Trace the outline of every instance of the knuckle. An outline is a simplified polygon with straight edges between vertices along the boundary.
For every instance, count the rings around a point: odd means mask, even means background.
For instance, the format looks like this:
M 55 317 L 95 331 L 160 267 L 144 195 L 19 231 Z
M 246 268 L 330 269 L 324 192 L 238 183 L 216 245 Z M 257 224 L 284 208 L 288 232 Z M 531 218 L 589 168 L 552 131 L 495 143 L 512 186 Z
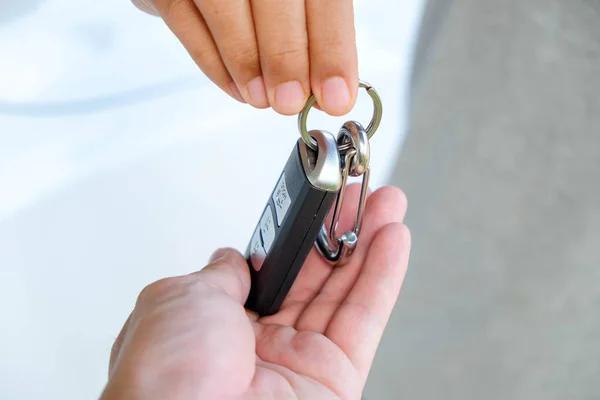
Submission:
M 355 46 L 356 42 L 355 38 L 350 36 L 333 35 L 329 37 L 323 37 L 318 40 L 311 42 L 311 47 L 317 51 L 324 52 L 332 51 L 341 53 L 349 48 L 349 46 Z
M 254 77 L 256 74 L 256 70 L 260 68 L 260 62 L 257 49 L 251 45 L 233 45 L 228 49 L 223 51 L 223 57 L 226 63 L 230 65 L 238 71 L 246 71 Z
M 189 0 L 156 0 L 155 4 L 163 18 L 167 21 L 176 20 L 187 20 L 189 16 L 193 13 L 194 9 L 190 7 Z
M 213 71 L 217 69 L 221 66 L 221 61 L 219 56 L 210 47 L 205 45 L 202 40 L 187 48 L 189 54 L 196 63 L 204 70 L 208 73 Z
M 178 284 L 179 280 L 176 278 L 163 278 L 144 287 L 138 296 L 136 303 L 136 308 L 145 304 L 152 302 L 158 301 L 168 295 Z
M 304 69 L 308 69 L 308 52 L 306 46 L 295 46 L 293 47 L 281 48 L 265 55 L 264 60 L 267 69 L 272 72 L 280 73 L 286 71 Z
M 352 51 L 352 48 L 356 49 L 340 38 L 331 38 L 333 39 L 319 41 L 315 43 L 311 43 L 311 62 L 315 62 L 318 75 L 342 74 L 348 67 L 356 62 L 356 51 Z
M 192 47 L 188 47 L 187 50 L 189 54 L 196 64 L 206 75 L 210 79 L 219 86 L 224 87 L 230 80 L 229 72 L 224 65 L 220 55 L 209 46 L 197 43 Z

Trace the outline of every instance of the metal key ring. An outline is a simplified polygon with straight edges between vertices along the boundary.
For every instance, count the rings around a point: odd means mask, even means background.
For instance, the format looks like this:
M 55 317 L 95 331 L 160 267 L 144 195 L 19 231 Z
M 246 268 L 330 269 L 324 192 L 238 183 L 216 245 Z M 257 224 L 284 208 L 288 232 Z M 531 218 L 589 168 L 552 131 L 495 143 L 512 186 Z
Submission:
M 366 89 L 373 102 L 373 107 L 374 107 L 372 119 L 366 129 L 368 138 L 370 139 L 378 128 L 382 118 L 382 102 L 376 90 L 368 83 L 363 81 L 359 81 L 359 87 Z M 316 99 L 312 93 L 298 117 L 298 127 L 302 138 L 306 145 L 313 150 L 317 150 L 317 144 L 314 138 L 311 137 L 307 129 L 307 122 L 309 111 L 315 105 Z M 339 150 L 347 150 L 342 148 Z

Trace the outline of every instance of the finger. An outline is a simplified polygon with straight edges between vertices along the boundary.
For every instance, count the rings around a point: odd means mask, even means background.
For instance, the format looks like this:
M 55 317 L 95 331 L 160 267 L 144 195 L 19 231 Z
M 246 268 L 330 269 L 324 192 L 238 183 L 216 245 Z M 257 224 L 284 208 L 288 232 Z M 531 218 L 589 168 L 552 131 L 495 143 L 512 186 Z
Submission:
M 250 104 L 259 108 L 265 108 L 269 106 L 264 86 L 261 69 L 250 0 L 194 0 L 204 18 L 217 46 L 222 59 L 226 67 L 245 100 Z
M 192 58 L 209 79 L 232 97 L 241 102 L 245 102 L 227 69 L 222 59 L 214 40 L 202 15 L 192 0 L 148 0 L 148 4 L 152 4 L 168 26 L 180 41 Z
M 332 265 L 328 263 L 318 251 L 313 248 L 306 260 L 283 303 L 281 309 L 277 314 L 270 316 L 261 318 L 261 322 L 268 323 L 291 326 L 295 326 L 299 316 L 303 313 L 307 306 L 318 294 L 334 269 Z M 345 198 L 342 207 L 338 231 L 342 232 L 344 229 L 348 229 L 353 225 L 356 214 L 356 205 L 358 201 L 360 193 L 360 185 L 352 184 L 347 187 L 345 194 Z
M 373 240 L 360 275 L 354 286 L 334 316 L 325 334 L 346 353 L 363 378 L 366 379 L 382 335 L 396 301 L 406 272 L 410 249 L 410 233 L 407 227 L 399 223 L 393 223 L 387 225 L 377 232 Z
M 347 114 L 355 103 L 358 90 L 358 64 L 355 37 L 353 0 L 306 0 L 307 21 L 310 55 L 310 79 L 312 91 L 322 109 L 329 114 L 337 116 Z
M 300 330 L 309 330 L 324 333 L 329 323 L 357 280 L 361 272 L 367 252 L 377 231 L 387 224 L 395 222 L 402 222 L 406 212 L 407 204 L 406 197 L 400 189 L 390 186 L 377 189 L 367 200 L 364 223 L 359 237 L 359 241 L 356 250 L 352 255 L 349 263 L 335 268 L 317 295 L 310 303 L 298 320 L 296 327 Z M 353 207 L 351 212 L 352 216 L 356 215 L 358 200 L 352 201 Z
M 139 9 L 147 13 L 155 16 L 159 16 L 158 12 L 150 0 L 132 0 L 132 3 Z
M 252 9 L 259 49 L 261 66 L 269 100 L 272 108 L 279 113 L 286 115 L 293 115 L 299 113 L 304 106 L 310 93 L 308 39 L 307 35 L 304 2 L 299 0 L 252 0 Z
M 218 287 L 229 296 L 242 305 L 246 303 L 250 288 L 250 276 L 247 263 L 243 256 L 237 251 L 233 249 L 219 249 L 211 257 L 209 264 L 201 270 L 190 275 L 193 276 L 214 287 Z

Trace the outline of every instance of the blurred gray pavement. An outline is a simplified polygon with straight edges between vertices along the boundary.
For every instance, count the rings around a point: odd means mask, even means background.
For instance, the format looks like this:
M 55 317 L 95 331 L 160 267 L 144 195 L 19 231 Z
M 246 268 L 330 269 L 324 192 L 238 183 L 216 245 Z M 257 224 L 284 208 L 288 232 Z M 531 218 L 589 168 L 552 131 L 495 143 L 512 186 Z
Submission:
M 551 400 L 600 399 L 600 0 L 434 0 L 428 7 L 415 69 L 411 128 L 393 182 L 403 188 L 409 197 L 409 211 L 406 222 L 413 233 L 412 258 L 401 296 L 378 353 L 364 396 L 368 400 L 407 399 L 503 399 Z

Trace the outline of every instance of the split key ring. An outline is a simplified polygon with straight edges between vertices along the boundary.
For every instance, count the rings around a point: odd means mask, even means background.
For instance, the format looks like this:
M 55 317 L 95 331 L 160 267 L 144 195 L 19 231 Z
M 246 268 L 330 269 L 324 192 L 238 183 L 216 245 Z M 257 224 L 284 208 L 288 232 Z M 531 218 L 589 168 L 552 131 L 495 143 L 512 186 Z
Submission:
M 381 99 L 375 89 L 368 83 L 363 81 L 359 81 L 359 87 L 365 89 L 373 101 L 373 114 L 370 122 L 366 129 L 368 138 L 370 139 L 378 128 L 381 121 L 383 112 Z M 298 117 L 298 127 L 302 138 L 306 145 L 313 150 L 317 151 L 317 141 L 312 137 L 307 129 L 307 121 L 309 112 L 316 102 L 316 99 L 312 93 Z M 349 149 L 350 144 L 347 144 L 339 148 L 340 151 L 345 151 Z

